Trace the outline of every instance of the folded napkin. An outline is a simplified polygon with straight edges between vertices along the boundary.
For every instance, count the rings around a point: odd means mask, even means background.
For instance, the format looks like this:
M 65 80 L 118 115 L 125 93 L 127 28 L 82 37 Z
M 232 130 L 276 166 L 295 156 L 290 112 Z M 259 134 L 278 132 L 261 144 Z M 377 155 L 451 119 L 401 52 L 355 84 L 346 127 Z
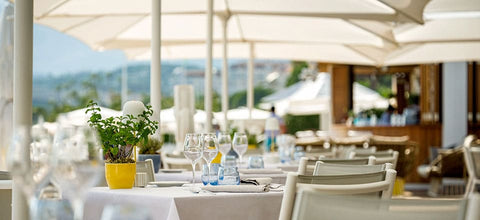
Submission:
M 267 185 L 271 184 L 272 180 L 272 178 L 267 177 L 265 178 L 242 178 L 241 180 L 241 184 L 245 184 L 262 185 Z
M 269 185 L 218 185 L 214 186 L 210 185 L 205 185 L 207 186 L 201 186 L 200 188 L 207 191 L 214 192 L 228 192 L 247 193 L 269 192 L 270 188 Z
M 283 171 L 280 169 L 239 169 L 239 173 L 248 174 L 283 174 Z

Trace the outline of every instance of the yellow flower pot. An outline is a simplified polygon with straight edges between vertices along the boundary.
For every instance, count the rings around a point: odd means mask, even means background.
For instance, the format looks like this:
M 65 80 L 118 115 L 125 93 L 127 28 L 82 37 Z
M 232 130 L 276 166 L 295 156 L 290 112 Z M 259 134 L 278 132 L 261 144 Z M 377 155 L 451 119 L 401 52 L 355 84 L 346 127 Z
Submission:
M 130 189 L 133 187 L 135 179 L 136 169 L 136 163 L 106 163 L 105 166 L 105 175 L 107 183 L 110 189 Z

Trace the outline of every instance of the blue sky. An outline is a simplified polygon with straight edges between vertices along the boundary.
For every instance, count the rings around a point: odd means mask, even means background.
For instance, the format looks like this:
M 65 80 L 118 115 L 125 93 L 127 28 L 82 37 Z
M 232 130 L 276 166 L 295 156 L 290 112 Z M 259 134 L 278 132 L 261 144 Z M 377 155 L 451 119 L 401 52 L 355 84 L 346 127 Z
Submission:
M 127 60 L 122 51 L 115 50 L 100 52 L 94 51 L 80 41 L 74 38 L 56 31 L 50 28 L 40 25 L 34 25 L 33 68 L 34 74 L 61 74 L 85 71 L 109 70 L 120 67 L 127 62 Z

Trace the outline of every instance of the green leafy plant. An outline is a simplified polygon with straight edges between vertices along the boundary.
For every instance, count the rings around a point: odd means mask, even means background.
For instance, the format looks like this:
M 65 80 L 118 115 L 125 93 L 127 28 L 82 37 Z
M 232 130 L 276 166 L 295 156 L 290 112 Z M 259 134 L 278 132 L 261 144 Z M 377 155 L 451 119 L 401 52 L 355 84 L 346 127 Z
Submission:
M 255 145 L 256 147 L 257 143 L 257 138 L 255 134 L 247 134 L 248 138 L 248 145 Z
M 140 142 L 138 146 L 139 148 L 139 154 L 157 154 L 157 151 L 160 150 L 163 144 L 162 141 L 158 140 L 155 138 L 149 138 L 147 142 L 146 143 L 142 142 Z
M 135 162 L 132 158 L 134 146 L 135 146 L 142 141 L 147 144 L 149 135 L 153 135 L 158 128 L 158 122 L 150 120 L 150 116 L 154 113 L 150 106 L 146 106 L 146 108 L 140 115 L 136 116 L 131 115 L 112 117 L 102 119 L 100 112 L 101 111 L 96 102 L 90 101 L 87 106 L 86 114 L 91 113 L 91 115 L 88 121 L 90 127 L 95 128 L 101 139 L 103 150 L 104 158 L 107 163 L 128 163 Z

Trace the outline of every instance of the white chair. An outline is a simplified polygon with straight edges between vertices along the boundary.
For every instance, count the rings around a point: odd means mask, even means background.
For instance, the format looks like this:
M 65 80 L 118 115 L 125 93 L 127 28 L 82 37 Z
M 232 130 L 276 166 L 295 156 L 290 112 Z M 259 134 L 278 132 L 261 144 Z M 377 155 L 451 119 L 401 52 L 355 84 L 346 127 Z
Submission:
M 367 158 L 370 156 L 374 156 L 376 159 L 375 164 L 380 164 L 389 163 L 393 164 L 393 168 L 395 169 L 397 164 L 399 153 L 398 151 L 388 150 L 384 151 L 379 151 L 372 153 L 365 153 L 351 152 L 349 158 L 353 159 L 356 158 Z
M 468 215 L 467 200 L 423 199 L 402 199 L 382 200 L 373 198 L 324 195 L 324 194 L 312 191 L 303 191 L 298 194 L 295 202 L 293 213 L 291 219 L 318 219 L 341 220 L 347 219 L 364 220 L 378 219 L 399 220 L 412 220 L 416 219 L 429 220 L 474 220 L 478 220 L 473 212 L 471 216 Z M 467 208 L 467 215 L 464 214 Z M 468 201 L 469 206 L 471 201 Z
M 165 152 L 161 152 L 161 158 L 163 169 L 184 169 L 191 170 L 192 168 L 191 162 L 183 156 L 183 151 L 182 153 L 178 155 L 170 154 Z
M 321 158 L 317 160 L 311 160 L 306 157 L 302 157 L 299 162 L 298 170 L 297 172 L 301 175 L 312 175 L 317 161 L 323 161 L 326 163 L 342 164 L 353 165 L 374 165 L 375 163 L 375 157 L 364 158 L 354 159 L 331 159 Z
M 297 191 L 304 191 L 304 190 L 321 192 L 322 194 L 353 195 L 362 195 L 374 193 L 380 193 L 380 198 L 385 199 L 391 198 L 394 183 L 396 175 L 396 171 L 388 168 L 387 170 L 374 173 L 347 175 L 314 176 L 299 175 L 296 173 L 288 173 L 281 208 L 279 220 L 284 220 L 291 219 Z
M 343 158 L 348 159 L 351 153 L 351 152 L 362 153 L 375 153 L 377 149 L 375 148 L 377 147 L 370 147 L 366 148 L 360 147 L 356 147 L 353 145 L 351 146 L 334 146 L 332 151 L 335 152 L 335 158 Z
M 468 174 L 469 176 L 468 182 L 465 191 L 465 196 L 467 197 L 474 192 L 477 184 L 480 184 L 480 145 L 475 145 L 476 136 L 470 135 L 465 138 L 464 145 L 464 156 Z
M 155 181 L 154 171 L 154 167 L 153 162 L 151 159 L 148 159 L 144 161 L 137 161 L 136 164 L 136 173 L 146 173 L 146 183 L 153 182 Z
M 389 163 L 378 165 L 356 165 L 340 164 L 336 164 L 326 163 L 323 161 L 317 161 L 314 169 L 313 176 L 324 175 L 340 175 L 359 174 L 363 174 L 377 172 L 384 171 L 388 169 L 392 169 L 393 165 Z

